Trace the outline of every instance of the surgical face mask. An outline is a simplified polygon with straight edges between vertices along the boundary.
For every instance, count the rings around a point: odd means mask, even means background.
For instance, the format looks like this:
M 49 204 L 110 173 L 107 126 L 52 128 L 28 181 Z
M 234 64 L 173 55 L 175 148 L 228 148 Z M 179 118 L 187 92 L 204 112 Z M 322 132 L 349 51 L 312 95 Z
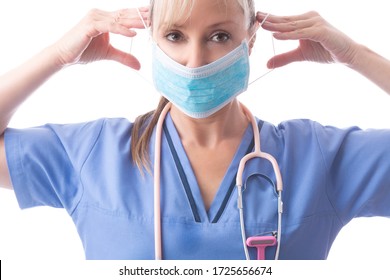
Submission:
M 249 73 L 249 52 L 248 41 L 251 41 L 257 31 L 263 24 L 269 15 L 269 13 L 259 25 L 257 29 L 249 40 L 245 40 L 235 49 L 221 58 L 207 65 L 196 68 L 190 68 L 182 65 L 173 60 L 161 50 L 155 41 L 151 38 L 152 44 L 153 61 L 152 69 L 153 83 L 156 89 L 165 97 L 187 115 L 194 118 L 206 118 L 219 110 L 248 88 Z M 149 30 L 138 9 L 139 15 L 146 29 Z M 253 83 L 273 70 L 270 70 L 249 84 Z
M 238 47 L 221 58 L 209 64 L 196 68 L 190 68 L 182 65 L 173 60 L 158 47 L 157 43 L 153 43 L 153 68 L 152 66 L 154 84 L 157 90 L 184 113 L 193 118 L 205 118 L 215 113 L 247 89 L 250 69 L 249 64 L 249 55 L 248 44 L 245 39 Z

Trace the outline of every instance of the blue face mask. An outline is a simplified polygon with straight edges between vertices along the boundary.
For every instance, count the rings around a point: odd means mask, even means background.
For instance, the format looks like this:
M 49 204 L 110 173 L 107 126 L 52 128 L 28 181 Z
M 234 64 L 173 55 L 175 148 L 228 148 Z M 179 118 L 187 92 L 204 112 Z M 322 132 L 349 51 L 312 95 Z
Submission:
M 250 69 L 249 64 L 249 55 L 248 44 L 245 39 L 237 48 L 221 58 L 209 64 L 196 68 L 189 68 L 178 63 L 165 54 L 156 43 L 153 43 L 153 78 L 156 89 L 166 98 L 187 115 L 193 118 L 206 118 L 219 110 L 247 89 Z

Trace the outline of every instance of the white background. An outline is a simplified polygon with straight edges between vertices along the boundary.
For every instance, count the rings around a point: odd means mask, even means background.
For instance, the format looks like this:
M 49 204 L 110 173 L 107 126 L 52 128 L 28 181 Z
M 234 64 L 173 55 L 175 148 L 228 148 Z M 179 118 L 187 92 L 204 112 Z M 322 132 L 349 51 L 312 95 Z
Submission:
M 309 118 L 327 125 L 342 127 L 357 125 L 363 128 L 390 128 L 390 97 L 363 77 L 342 65 L 319 65 L 311 63 L 296 63 L 274 71 L 254 84 L 240 98 L 258 117 L 276 124 L 285 119 L 298 118 Z M 158 96 L 151 85 L 133 71 L 115 62 L 99 62 L 91 65 L 69 67 L 56 75 L 36 92 L 28 101 L 21 106 L 11 123 L 11 127 L 29 127 L 49 122 L 60 123 L 78 122 L 104 117 L 126 117 L 132 120 L 138 115 L 156 107 Z M 118 0 L 49 1 L 45 0 L 1 0 L 0 5 L 0 74 L 16 66 L 56 40 L 82 18 L 88 10 L 95 7 L 107 10 L 113 10 L 148 3 L 148 1 Z M 84 260 L 82 246 L 71 220 L 63 210 L 42 208 L 20 211 L 12 191 L 0 190 L 0 259 L 29 260 Z M 384 56 L 390 58 L 389 19 L 386 1 L 378 0 L 365 1 L 281 0 L 263 0 L 257 1 L 257 9 L 280 15 L 298 14 L 311 10 L 317 10 L 331 23 L 357 41 L 368 46 Z M 329 260 L 337 262 L 366 259 L 374 261 L 378 259 L 389 260 L 390 243 L 389 239 L 390 221 L 384 218 L 356 219 L 342 230 L 329 255 Z M 251 59 L 254 75 L 259 76 L 265 72 L 264 62 L 272 55 L 270 34 L 259 30 L 256 49 Z M 150 60 L 147 36 L 142 32 L 132 43 L 132 51 L 143 63 L 142 76 L 150 79 L 147 65 Z M 275 48 L 278 53 L 294 48 L 297 42 L 283 42 L 275 41 Z M 115 45 L 126 50 L 130 48 L 131 40 L 112 36 Z

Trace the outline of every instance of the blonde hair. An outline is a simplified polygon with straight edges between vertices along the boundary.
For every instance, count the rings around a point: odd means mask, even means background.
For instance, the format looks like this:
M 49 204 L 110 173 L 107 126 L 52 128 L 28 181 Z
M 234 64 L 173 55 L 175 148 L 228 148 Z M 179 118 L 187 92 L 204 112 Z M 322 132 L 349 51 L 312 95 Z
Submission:
M 155 126 L 163 109 L 168 102 L 169 101 L 162 96 L 156 110 L 149 112 L 136 118 L 132 129 L 131 150 L 131 155 L 134 162 L 143 174 L 143 170 L 150 172 L 149 142 Z M 167 29 L 180 20 L 185 20 L 190 16 L 195 0 L 150 0 L 150 17 L 152 25 L 152 30 L 157 27 L 165 24 Z M 246 26 L 248 30 L 253 26 L 256 21 L 254 0 L 218 0 L 224 2 L 225 6 L 228 1 L 237 1 L 243 11 L 246 22 Z
M 190 15 L 193 7 L 196 0 L 151 0 L 150 5 L 150 18 L 154 26 L 159 26 L 166 23 L 168 29 L 174 24 L 180 20 L 186 20 Z M 248 29 L 254 24 L 256 20 L 255 15 L 255 9 L 254 0 L 218 0 L 226 5 L 227 5 L 227 1 L 235 1 L 242 8 L 246 22 L 246 26 Z M 209 0 L 214 1 L 216 0 Z

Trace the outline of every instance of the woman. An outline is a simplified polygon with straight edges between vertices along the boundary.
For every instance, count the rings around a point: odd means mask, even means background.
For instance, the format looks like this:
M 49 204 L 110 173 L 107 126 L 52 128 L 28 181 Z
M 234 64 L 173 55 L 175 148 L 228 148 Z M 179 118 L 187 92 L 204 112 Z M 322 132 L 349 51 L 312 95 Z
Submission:
M 300 39 L 299 49 L 271 59 L 268 66 L 279 67 L 293 61 L 340 62 L 361 73 L 389 93 L 390 87 L 386 74 L 390 66 L 389 62 L 363 46 L 357 44 L 334 28 L 313 12 L 293 17 L 281 17 L 259 13 L 255 15 L 252 1 L 159 1 L 151 2 L 150 17 L 154 44 L 155 78 L 156 88 L 173 103 L 163 128 L 161 181 L 162 245 L 163 257 L 169 259 L 240 259 L 245 257 L 241 240 L 239 216 L 236 205 L 235 176 L 240 159 L 253 149 L 253 133 L 247 118 L 235 96 L 246 89 L 245 66 L 255 40 L 255 31 L 259 25 L 273 32 L 276 40 Z M 108 32 L 130 37 L 136 35 L 130 28 L 141 28 L 149 18 L 149 8 L 138 11 L 133 9 L 111 13 L 94 10 L 63 38 L 17 69 L 3 76 L 0 82 L 1 142 L 0 185 L 13 187 L 22 208 L 43 205 L 65 208 L 74 220 L 88 259 L 145 259 L 154 257 L 153 183 L 150 162 L 154 157 L 155 125 L 167 101 L 162 99 L 156 111 L 141 117 L 133 124 L 123 120 L 102 120 L 76 125 L 49 125 L 28 130 L 17 130 L 6 128 L 14 111 L 38 86 L 66 65 L 111 59 L 137 69 L 141 66 L 136 58 L 111 47 L 108 40 Z M 279 164 L 284 184 L 284 211 L 280 259 L 325 259 L 338 232 L 352 217 L 373 215 L 386 216 L 390 213 L 387 172 L 390 168 L 388 161 L 390 150 L 385 145 L 390 138 L 390 131 L 361 131 L 357 129 L 341 130 L 321 126 L 311 121 L 290 121 L 275 127 L 268 123 L 258 120 L 262 149 L 273 155 Z M 243 177 L 246 188 L 244 192 L 246 235 L 268 235 L 278 228 L 277 198 L 272 184 L 275 176 L 268 162 L 256 158 L 249 163 Z M 164 75 L 170 71 L 186 71 L 219 62 L 237 50 L 246 50 L 237 57 L 242 71 L 234 72 L 234 78 L 224 81 L 225 90 L 235 89 L 225 99 L 209 100 L 200 104 L 216 106 L 199 108 L 199 102 L 191 103 L 192 94 L 184 103 L 178 88 L 171 90 L 178 82 L 166 87 L 173 77 L 183 81 L 181 77 Z M 269 247 L 265 255 L 272 260 L 277 254 L 276 247 Z M 251 259 L 255 258 L 256 250 L 250 249 Z

